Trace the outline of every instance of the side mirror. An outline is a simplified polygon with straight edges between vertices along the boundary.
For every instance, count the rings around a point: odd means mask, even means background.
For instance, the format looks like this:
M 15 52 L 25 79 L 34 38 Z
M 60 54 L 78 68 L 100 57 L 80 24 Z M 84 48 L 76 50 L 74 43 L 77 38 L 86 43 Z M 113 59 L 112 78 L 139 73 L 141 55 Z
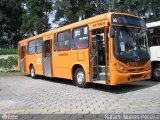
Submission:
M 110 28 L 110 37 L 115 37 L 115 32 L 114 28 Z

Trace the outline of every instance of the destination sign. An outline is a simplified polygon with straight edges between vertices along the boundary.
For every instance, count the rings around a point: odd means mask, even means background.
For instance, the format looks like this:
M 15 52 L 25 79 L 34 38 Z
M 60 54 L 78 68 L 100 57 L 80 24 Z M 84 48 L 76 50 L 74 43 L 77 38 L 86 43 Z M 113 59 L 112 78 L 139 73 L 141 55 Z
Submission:
M 132 16 L 123 15 L 119 14 L 113 14 L 111 18 L 112 20 L 111 19 L 112 23 L 112 24 L 116 24 L 129 25 L 139 27 L 146 28 L 146 25 L 143 19 Z
M 100 28 L 108 25 L 106 24 L 109 23 L 105 20 L 101 21 L 100 21 L 93 23 L 89 24 L 90 29 L 93 29 Z
M 105 22 L 103 21 L 101 22 L 100 22 L 93 24 L 93 28 L 101 26 L 104 26 L 105 24 Z

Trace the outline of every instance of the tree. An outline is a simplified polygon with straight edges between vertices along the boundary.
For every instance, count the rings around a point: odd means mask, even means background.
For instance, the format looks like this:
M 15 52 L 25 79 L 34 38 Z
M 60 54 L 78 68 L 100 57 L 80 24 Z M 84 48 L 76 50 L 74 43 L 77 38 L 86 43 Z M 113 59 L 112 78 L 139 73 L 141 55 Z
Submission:
M 56 12 L 55 14 L 55 18 L 54 22 L 56 22 L 61 26 L 75 22 L 77 22 L 81 16 L 81 19 L 83 19 L 93 16 L 93 15 L 96 10 L 92 0 L 82 0 L 84 1 L 80 0 L 57 0 L 55 3 L 54 8 Z
M 25 8 L 25 14 L 23 14 L 22 18 L 22 22 L 21 29 L 24 34 L 27 34 L 27 36 L 34 35 L 35 35 L 35 33 L 39 34 L 46 31 L 50 29 L 50 25 L 48 21 L 49 21 L 49 15 L 52 10 L 52 4 L 51 0 L 26 0 L 24 4 Z
M 22 14 L 23 14 L 23 10 L 21 6 L 22 0 L 1 0 L 0 3 L 0 28 L 1 26 L 0 33 L 0 37 L 1 43 L 6 43 L 4 42 L 8 41 L 9 45 L 7 43 L 5 47 L 16 47 L 16 46 L 18 42 L 21 38 L 20 30 Z M 17 37 L 16 38 L 16 39 L 13 38 Z
M 115 12 L 121 12 L 128 13 L 139 16 L 145 19 L 146 19 L 147 22 L 155 21 L 160 19 L 160 1 L 158 0 L 116 0 L 74 0 L 56 0 L 54 8 L 56 12 L 54 22 L 56 22 L 61 26 L 72 23 L 78 21 L 80 16 L 82 16 L 82 20 L 83 19 L 100 14 L 110 11 Z
M 33 35 L 36 33 L 38 34 L 46 31 L 50 29 L 50 24 L 48 23 L 49 19 L 49 15 L 52 10 L 52 4 L 51 0 L 8 0 L 1 0 L 0 3 L 0 28 L 1 26 L 0 33 L 0 40 L 1 46 L 3 43 L 3 47 L 16 47 L 19 40 L 21 40 L 23 35 L 28 36 Z
M 53 22 L 58 23 L 59 26 L 67 25 L 68 24 L 79 21 L 79 18 L 84 19 L 100 14 L 110 11 L 113 11 L 129 13 L 143 17 L 147 22 L 151 22 L 155 21 L 160 20 L 160 1 L 158 0 L 0 0 L 0 45 L 2 45 L 6 47 L 16 47 L 19 40 L 22 39 L 22 36 L 27 36 L 27 37 L 47 31 L 50 29 L 49 18 L 50 13 L 52 12 L 54 6 L 55 16 L 55 18 Z
M 148 12 L 148 18 L 146 20 L 147 22 L 151 22 L 158 21 L 160 20 L 160 11 L 159 13 L 160 9 L 160 1 L 158 0 L 152 0 L 152 1 L 148 3 L 148 9 L 147 14 Z M 146 1 L 147 1 L 148 0 L 146 0 Z
M 84 19 L 97 15 L 110 11 L 114 11 L 114 5 L 116 2 L 116 0 L 82 0 L 57 0 L 55 3 L 55 4 L 54 8 L 56 12 L 55 14 L 55 18 L 54 22 L 56 22 L 61 26 L 75 22 L 77 22 L 81 16 L 82 19 Z
M 147 23 L 148 22 L 152 22 L 155 21 L 160 20 L 160 12 L 159 14 L 160 6 L 160 1 L 158 0 L 151 0 L 153 1 L 149 0 L 151 1 L 147 0 L 129 0 L 123 1 L 125 0 L 118 0 L 120 1 L 116 2 L 115 7 L 115 11 L 122 12 L 124 12 L 136 15 L 141 17 L 145 19 Z

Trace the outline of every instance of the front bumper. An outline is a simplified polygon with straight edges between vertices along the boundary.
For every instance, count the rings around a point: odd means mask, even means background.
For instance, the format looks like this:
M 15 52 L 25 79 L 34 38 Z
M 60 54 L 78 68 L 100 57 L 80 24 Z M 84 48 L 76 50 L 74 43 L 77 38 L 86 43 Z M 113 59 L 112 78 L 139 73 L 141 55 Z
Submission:
M 135 73 L 121 73 L 117 71 L 111 71 L 110 78 L 109 86 L 110 85 L 115 85 L 127 83 L 137 81 L 149 79 L 151 78 L 151 70 L 147 71 L 146 71 Z

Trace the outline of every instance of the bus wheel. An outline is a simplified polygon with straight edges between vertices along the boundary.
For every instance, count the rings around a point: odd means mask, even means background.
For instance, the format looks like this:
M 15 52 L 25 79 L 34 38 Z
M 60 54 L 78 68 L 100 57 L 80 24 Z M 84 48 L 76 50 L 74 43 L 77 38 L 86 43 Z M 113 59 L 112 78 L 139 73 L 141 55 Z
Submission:
M 83 69 L 79 67 L 80 68 L 77 68 L 75 72 L 75 76 L 74 79 L 75 77 L 75 82 L 78 87 L 83 88 L 87 87 L 87 85 L 85 77 L 85 73 Z
M 30 75 L 34 80 L 36 78 L 34 66 L 32 65 L 30 68 Z
M 160 81 L 160 65 L 155 65 L 154 67 L 153 65 L 152 75 L 153 77 L 152 78 L 156 81 Z

